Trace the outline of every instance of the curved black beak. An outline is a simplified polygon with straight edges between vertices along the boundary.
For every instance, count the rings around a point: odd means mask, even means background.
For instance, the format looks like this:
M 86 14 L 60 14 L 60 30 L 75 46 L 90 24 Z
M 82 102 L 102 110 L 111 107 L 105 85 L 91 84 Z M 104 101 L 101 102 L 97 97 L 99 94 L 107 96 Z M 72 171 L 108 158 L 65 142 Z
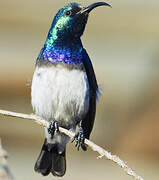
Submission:
M 85 7 L 76 14 L 80 14 L 89 13 L 95 8 L 101 6 L 107 6 L 111 7 L 111 5 L 105 2 L 97 2 L 95 3 L 94 3 L 86 7 Z

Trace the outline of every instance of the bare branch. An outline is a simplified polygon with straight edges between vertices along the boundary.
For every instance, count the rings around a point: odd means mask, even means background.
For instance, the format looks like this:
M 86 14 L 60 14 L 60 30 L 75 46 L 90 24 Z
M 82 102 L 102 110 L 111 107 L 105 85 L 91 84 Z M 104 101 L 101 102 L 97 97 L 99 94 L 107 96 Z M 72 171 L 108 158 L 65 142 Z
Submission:
M 105 156 L 107 159 L 111 160 L 119 165 L 127 174 L 131 176 L 135 179 L 138 180 L 144 180 L 141 176 L 137 175 L 126 163 L 117 156 L 112 154 L 99 146 L 87 139 L 85 139 L 85 144 L 86 144 L 94 151 L 98 152 L 99 154 L 98 158 L 101 158 Z M 26 114 L 12 112 L 10 111 L 0 110 L 0 114 L 7 116 L 17 117 L 20 118 L 33 120 L 40 125 L 48 128 L 49 127 L 49 123 L 40 117 L 33 114 L 30 115 Z M 59 127 L 60 132 L 61 132 L 67 135 L 72 138 L 73 138 L 75 134 L 72 132 L 68 130 L 61 127 Z
M 0 172 L 0 177 L 6 178 L 6 177 L 10 180 L 14 180 L 13 176 L 10 170 L 6 159 L 7 157 L 7 152 L 2 148 L 1 139 L 0 140 L 0 164 L 2 168 L 3 170 L 5 170 Z

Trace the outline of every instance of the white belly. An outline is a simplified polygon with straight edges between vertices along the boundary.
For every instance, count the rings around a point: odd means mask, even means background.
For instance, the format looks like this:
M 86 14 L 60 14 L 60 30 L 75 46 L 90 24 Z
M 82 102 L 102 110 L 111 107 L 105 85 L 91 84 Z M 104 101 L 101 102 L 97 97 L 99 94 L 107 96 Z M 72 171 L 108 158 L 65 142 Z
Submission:
M 69 69 L 59 64 L 60 65 L 45 67 L 47 66 L 37 67 L 35 70 L 32 82 L 31 94 L 32 98 L 32 105 L 34 110 L 36 114 L 48 120 L 55 120 L 59 122 L 59 125 L 66 127 L 73 127 L 77 121 L 80 121 L 87 112 L 89 107 L 89 86 L 87 76 L 85 72 L 78 69 Z

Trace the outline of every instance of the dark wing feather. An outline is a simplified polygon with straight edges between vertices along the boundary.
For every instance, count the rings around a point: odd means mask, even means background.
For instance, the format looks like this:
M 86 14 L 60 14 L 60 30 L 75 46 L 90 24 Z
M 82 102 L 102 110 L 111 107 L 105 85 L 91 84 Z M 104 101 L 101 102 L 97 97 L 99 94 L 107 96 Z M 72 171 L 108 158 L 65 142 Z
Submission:
M 91 61 L 85 49 L 84 48 L 82 52 L 83 56 L 83 62 L 86 72 L 89 83 L 90 89 L 90 96 L 89 109 L 87 114 L 83 120 L 82 121 L 82 127 L 84 131 L 85 136 L 88 140 L 90 135 L 90 134 L 92 130 L 94 122 L 96 110 L 96 101 L 98 94 L 97 96 L 98 90 L 98 86 L 95 75 Z

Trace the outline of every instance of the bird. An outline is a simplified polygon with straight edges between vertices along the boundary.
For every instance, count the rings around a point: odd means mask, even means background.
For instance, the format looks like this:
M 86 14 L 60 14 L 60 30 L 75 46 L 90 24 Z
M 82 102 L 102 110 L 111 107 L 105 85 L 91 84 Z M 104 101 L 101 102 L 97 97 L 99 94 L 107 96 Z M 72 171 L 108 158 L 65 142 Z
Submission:
M 81 41 L 81 37 L 85 29 L 89 14 L 94 8 L 101 6 L 112 6 L 105 2 L 97 2 L 85 7 L 77 3 L 70 3 L 61 8 L 54 17 L 44 45 L 39 54 L 36 60 L 35 70 L 33 75 L 31 89 L 31 102 L 35 114 L 43 118 L 49 122 L 49 128 L 45 128 L 45 140 L 40 153 L 35 164 L 34 169 L 36 172 L 40 173 L 44 176 L 51 174 L 60 177 L 64 175 L 66 171 L 66 145 L 70 139 L 68 136 L 59 131 L 59 126 L 75 132 L 75 135 L 72 141 L 75 141 L 75 145 L 79 151 L 79 149 L 86 151 L 87 147 L 84 142 L 86 137 L 88 140 L 93 127 L 96 110 L 96 105 L 99 94 L 99 90 L 95 74 L 92 63 L 87 52 L 83 46 Z

